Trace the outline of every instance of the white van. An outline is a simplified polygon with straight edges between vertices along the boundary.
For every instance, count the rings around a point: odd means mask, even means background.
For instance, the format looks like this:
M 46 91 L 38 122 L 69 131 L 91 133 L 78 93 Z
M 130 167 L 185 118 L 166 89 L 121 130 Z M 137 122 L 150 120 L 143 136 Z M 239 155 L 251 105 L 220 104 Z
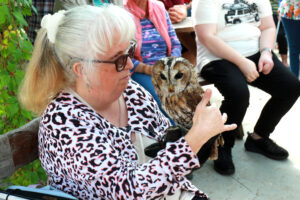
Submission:
M 227 24 L 236 24 L 244 22 L 250 23 L 253 22 L 258 22 L 259 20 L 258 12 L 257 10 L 257 6 L 255 5 L 250 5 L 243 3 L 239 3 L 237 4 L 225 4 L 223 5 L 223 9 L 228 9 L 228 11 L 225 15 L 225 20 Z

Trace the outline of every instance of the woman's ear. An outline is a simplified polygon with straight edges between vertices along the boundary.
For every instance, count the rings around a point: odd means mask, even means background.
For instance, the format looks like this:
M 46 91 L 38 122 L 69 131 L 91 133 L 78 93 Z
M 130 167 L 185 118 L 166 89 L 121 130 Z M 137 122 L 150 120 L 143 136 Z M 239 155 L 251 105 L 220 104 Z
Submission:
M 78 62 L 74 63 L 74 64 L 72 68 L 77 77 L 82 77 L 83 75 L 83 68 L 81 63 Z

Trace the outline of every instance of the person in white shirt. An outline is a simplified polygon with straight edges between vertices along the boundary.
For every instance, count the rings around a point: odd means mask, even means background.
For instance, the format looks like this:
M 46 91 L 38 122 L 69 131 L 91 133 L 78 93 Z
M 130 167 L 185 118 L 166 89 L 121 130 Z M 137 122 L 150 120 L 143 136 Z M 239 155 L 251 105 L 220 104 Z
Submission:
M 288 158 L 288 152 L 270 139 L 269 137 L 282 117 L 286 114 L 293 105 L 299 96 L 300 90 L 300 82 L 278 59 L 272 51 L 275 41 L 276 28 L 272 16 L 271 6 L 269 0 L 198 0 L 192 2 L 192 16 L 196 33 L 197 53 L 197 67 L 202 77 L 214 84 L 224 97 L 220 110 L 228 114 L 228 122 L 231 123 L 241 124 L 249 104 L 249 93 L 248 84 L 261 89 L 271 95 L 270 100 L 266 103 L 254 128 L 253 133 L 248 135 L 245 145 L 246 150 L 262 154 L 270 158 L 278 160 L 282 160 Z M 231 149 L 234 145 L 234 130 L 229 133 L 223 134 L 225 141 L 224 147 L 219 148 L 219 156 L 218 160 L 214 161 L 214 168 L 218 173 L 226 175 L 233 174 L 235 169 L 232 159 Z

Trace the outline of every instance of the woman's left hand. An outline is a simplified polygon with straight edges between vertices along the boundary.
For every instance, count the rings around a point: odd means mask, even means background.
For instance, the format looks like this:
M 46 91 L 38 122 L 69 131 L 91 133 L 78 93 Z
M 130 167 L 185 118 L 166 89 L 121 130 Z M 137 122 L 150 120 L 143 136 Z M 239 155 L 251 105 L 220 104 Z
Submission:
M 270 73 L 272 71 L 274 64 L 272 57 L 272 54 L 269 52 L 266 51 L 262 52 L 260 57 L 258 65 L 259 71 L 260 72 L 261 72 L 266 75 Z
M 169 8 L 168 12 L 170 17 L 171 22 L 174 23 L 178 23 L 182 21 L 182 20 L 186 18 L 187 14 L 187 6 L 184 4 L 180 5 L 174 5 L 173 7 Z
M 145 65 L 143 69 L 143 73 L 148 75 L 152 76 L 152 70 L 153 66 L 151 65 Z

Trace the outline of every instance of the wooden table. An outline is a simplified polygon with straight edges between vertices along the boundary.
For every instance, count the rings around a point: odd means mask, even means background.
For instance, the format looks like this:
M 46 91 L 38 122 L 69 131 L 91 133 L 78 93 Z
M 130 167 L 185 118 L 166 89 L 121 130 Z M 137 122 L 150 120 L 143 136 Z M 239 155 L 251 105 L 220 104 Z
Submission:
M 194 32 L 194 30 L 192 22 L 192 18 L 190 17 L 186 17 L 184 20 L 179 23 L 177 23 L 173 24 L 174 30 L 175 28 L 176 33 L 192 32 Z
M 177 36 L 181 43 L 188 51 L 184 52 L 181 56 L 189 60 L 192 64 L 196 65 L 196 48 L 195 35 L 193 26 L 192 19 L 191 17 L 188 17 L 179 23 L 174 23 L 173 26 L 176 32 Z

